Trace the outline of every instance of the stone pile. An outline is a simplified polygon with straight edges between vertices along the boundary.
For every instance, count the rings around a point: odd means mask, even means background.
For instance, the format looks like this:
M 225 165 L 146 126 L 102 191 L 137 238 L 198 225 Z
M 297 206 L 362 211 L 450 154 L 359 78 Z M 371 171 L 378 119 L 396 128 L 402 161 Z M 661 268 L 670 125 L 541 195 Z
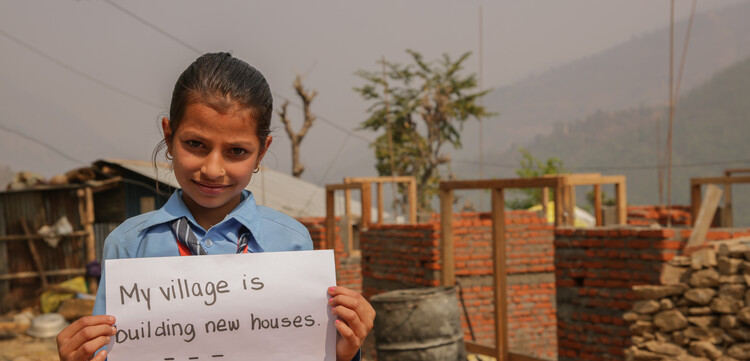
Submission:
M 716 248 L 701 249 L 688 256 L 676 256 L 663 267 L 661 285 L 634 286 L 633 290 L 638 300 L 630 312 L 625 313 L 622 318 L 630 324 L 632 346 L 626 352 L 626 359 L 631 360 L 728 361 L 737 360 L 750 360 L 750 262 L 750 247 L 742 242 L 722 243 Z

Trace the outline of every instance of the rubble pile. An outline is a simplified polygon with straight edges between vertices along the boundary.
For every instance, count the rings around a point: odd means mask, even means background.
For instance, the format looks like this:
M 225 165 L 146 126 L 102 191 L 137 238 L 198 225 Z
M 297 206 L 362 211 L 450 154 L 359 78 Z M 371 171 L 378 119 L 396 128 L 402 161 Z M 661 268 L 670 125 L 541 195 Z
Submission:
M 677 256 L 667 263 L 662 272 L 661 285 L 634 286 L 633 290 L 639 301 L 635 302 L 632 310 L 622 316 L 630 325 L 632 346 L 625 352 L 628 360 L 730 361 L 735 360 L 750 360 L 750 262 L 750 248 L 746 243 L 722 243 L 717 250 L 710 248 L 701 249 L 688 256 Z

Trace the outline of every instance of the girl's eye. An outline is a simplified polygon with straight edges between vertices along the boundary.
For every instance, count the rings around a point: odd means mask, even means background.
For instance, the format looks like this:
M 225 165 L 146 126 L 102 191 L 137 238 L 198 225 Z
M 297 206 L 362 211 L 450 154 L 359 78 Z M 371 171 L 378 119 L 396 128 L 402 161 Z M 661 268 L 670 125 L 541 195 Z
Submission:
M 199 148 L 201 146 L 201 142 L 194 140 L 189 140 L 185 143 L 187 143 L 187 145 L 193 148 Z
M 242 148 L 231 148 L 231 153 L 236 156 L 240 156 L 246 154 L 247 152 Z

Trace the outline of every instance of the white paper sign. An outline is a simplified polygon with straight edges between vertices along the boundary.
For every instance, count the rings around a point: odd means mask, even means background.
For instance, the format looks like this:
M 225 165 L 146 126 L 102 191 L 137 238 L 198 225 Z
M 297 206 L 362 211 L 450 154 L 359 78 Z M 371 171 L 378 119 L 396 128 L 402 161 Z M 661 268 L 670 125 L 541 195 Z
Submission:
M 117 333 L 110 344 L 109 361 L 131 360 L 150 361 L 318 360 L 335 360 L 335 346 L 336 338 L 335 319 L 328 306 L 327 288 L 336 284 L 333 252 L 328 250 L 226 255 L 146 258 L 106 260 L 106 313 L 116 317 Z

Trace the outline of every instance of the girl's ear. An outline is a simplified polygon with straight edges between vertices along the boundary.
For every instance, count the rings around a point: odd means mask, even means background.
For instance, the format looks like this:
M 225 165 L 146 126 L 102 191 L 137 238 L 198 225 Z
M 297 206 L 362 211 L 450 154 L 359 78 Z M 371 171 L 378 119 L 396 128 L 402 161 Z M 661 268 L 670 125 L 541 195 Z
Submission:
M 265 144 L 263 148 L 260 152 L 257 159 L 256 168 L 259 166 L 262 160 L 269 148 L 272 142 L 273 138 L 273 137 L 269 135 L 266 138 Z
M 167 146 L 167 153 L 171 155 L 172 143 L 172 134 L 171 125 L 169 120 L 167 117 L 163 117 L 161 124 L 163 133 L 164 135 L 164 140 Z

